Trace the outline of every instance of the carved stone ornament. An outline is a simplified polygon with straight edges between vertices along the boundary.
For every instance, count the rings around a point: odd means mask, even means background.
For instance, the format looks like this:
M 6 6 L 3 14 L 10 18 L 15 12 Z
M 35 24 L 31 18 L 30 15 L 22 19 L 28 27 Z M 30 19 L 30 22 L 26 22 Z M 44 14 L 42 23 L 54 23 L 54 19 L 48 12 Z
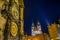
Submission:
M 16 36 L 18 32 L 18 28 L 15 22 L 11 22 L 11 30 L 10 31 L 12 36 Z

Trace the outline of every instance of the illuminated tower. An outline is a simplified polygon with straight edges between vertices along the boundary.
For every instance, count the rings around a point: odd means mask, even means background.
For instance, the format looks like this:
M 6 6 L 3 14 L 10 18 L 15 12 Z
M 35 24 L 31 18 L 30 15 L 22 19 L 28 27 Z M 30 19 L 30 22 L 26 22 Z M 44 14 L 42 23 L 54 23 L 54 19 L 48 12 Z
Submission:
M 38 34 L 42 34 L 41 26 L 38 20 L 37 25 L 36 27 L 33 22 L 32 25 L 32 36 L 34 36 Z
M 56 24 L 54 23 L 55 24 L 48 25 L 48 31 L 51 39 L 56 39 L 58 36 L 57 27 L 56 29 Z
M 19 0 L 19 5 L 20 11 L 19 9 L 20 15 L 20 17 L 21 27 L 20 31 L 23 36 L 24 34 L 24 1 L 23 0 Z
M 20 16 L 19 14 L 20 24 L 20 30 L 21 38 L 20 36 L 21 39 L 19 40 L 25 40 L 23 39 L 24 35 L 24 1 L 22 0 L 18 0 L 19 2 L 19 12 Z
M 0 3 L 1 5 L 0 5 L 0 9 L 1 9 L 3 16 L 7 20 L 6 25 L 4 29 L 4 40 L 18 40 L 18 39 L 20 40 L 21 39 L 22 40 L 22 37 L 24 36 L 24 3 L 23 0 L 2 0 L 3 1 L 2 4 Z M 2 7 L 1 5 L 3 5 L 3 8 Z M 0 2 L 1 2 L 1 1 Z M 3 10 L 2 10 L 3 9 Z M 3 22 L 4 22 L 4 21 Z
M 5 17 L 4 19 L 0 13 L 0 40 L 3 40 L 4 38 L 4 34 L 3 36 L 4 32 L 4 28 L 6 28 L 4 26 L 6 22 Z
M 18 32 L 19 40 L 24 40 L 22 39 L 24 35 L 24 4 L 23 0 L 12 0 L 12 6 L 13 4 L 12 9 L 12 14 L 13 16 L 16 20 L 18 27 Z M 17 28 L 16 26 L 15 31 Z
M 37 32 L 38 34 L 42 34 L 42 32 L 41 25 L 39 21 L 37 21 L 37 30 L 38 28 Z
M 17 6 L 15 17 L 16 19 L 20 19 L 18 21 L 18 32 L 20 39 L 20 40 L 24 40 L 22 39 L 24 35 L 24 4 L 23 0 L 15 0 L 15 1 L 17 5 L 15 7 Z M 13 6 L 14 10 L 16 9 L 14 8 Z M 12 2 L 12 4 L 13 4 L 13 3 Z M 14 11 L 13 10 L 13 12 L 14 12 Z
M 33 22 L 32 24 L 31 31 L 31 35 L 34 36 L 35 34 L 34 35 L 34 30 L 35 26 Z

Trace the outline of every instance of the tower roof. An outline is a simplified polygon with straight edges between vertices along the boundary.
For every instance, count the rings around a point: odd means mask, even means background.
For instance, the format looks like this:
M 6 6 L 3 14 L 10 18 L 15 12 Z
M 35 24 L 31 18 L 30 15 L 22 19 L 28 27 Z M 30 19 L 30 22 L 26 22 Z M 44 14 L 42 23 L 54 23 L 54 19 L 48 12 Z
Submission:
M 35 26 L 34 23 L 35 22 L 32 22 L 32 26 Z
M 41 22 L 37 21 L 37 25 L 40 25 L 40 23 Z

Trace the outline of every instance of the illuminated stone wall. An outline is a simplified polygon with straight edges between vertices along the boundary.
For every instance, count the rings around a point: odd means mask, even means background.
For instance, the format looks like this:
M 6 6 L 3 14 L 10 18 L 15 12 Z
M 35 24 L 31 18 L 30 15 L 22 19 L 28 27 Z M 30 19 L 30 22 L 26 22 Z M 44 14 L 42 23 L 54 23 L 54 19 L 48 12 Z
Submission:
M 58 36 L 57 27 L 55 23 L 54 24 L 48 25 L 48 31 L 51 39 L 56 39 Z
M 23 0 L 0 0 L 0 14 L 3 15 L 0 17 L 0 20 L 1 22 L 0 22 L 1 24 L 0 24 L 0 40 L 20 40 L 20 39 L 23 40 L 21 39 L 23 35 L 24 36 L 24 14 L 23 13 L 24 13 L 24 3 Z M 16 25 L 14 25 L 11 22 L 14 22 Z M 5 28 L 7 28 L 5 29 Z M 17 25 L 17 26 L 16 26 Z M 17 31 L 16 31 L 17 30 Z

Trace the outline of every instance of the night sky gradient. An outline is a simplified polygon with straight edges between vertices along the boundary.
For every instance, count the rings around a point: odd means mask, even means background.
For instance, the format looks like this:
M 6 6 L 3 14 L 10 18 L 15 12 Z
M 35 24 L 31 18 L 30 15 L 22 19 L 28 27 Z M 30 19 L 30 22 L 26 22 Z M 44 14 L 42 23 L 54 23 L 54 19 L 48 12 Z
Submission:
M 47 33 L 47 25 L 52 23 L 60 18 L 60 0 L 24 0 L 25 7 L 24 14 L 24 28 L 26 29 L 24 29 L 27 34 L 30 35 L 31 33 L 31 25 L 33 21 L 35 24 L 36 25 L 38 19 L 39 21 L 40 22 L 42 27 L 42 31 Z

